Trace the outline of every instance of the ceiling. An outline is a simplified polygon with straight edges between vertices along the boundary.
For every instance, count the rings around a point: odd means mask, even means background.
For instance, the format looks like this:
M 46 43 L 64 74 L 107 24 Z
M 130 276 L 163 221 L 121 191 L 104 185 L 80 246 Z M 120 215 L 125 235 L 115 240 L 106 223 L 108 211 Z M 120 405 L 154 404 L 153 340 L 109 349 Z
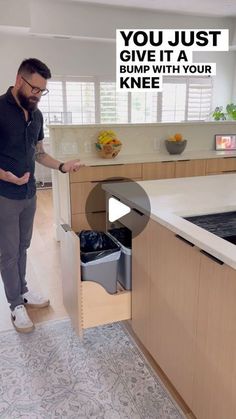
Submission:
M 136 8 L 146 9 L 150 10 L 151 9 L 163 12 L 169 12 L 185 14 L 190 15 L 211 16 L 228 17 L 236 17 L 236 0 L 177 0 L 91 0 L 63 0 L 68 1 L 100 4 Z

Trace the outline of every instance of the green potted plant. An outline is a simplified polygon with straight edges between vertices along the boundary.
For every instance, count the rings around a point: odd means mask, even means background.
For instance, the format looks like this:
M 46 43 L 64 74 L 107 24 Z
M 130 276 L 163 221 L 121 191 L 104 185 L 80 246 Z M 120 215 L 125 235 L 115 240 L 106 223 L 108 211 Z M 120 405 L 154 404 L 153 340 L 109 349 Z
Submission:
M 224 112 L 223 111 L 223 107 L 221 106 L 217 106 L 213 112 L 212 115 L 214 119 L 215 120 L 217 121 L 222 120 L 226 120 L 226 116 Z
M 233 103 L 231 103 L 227 105 L 226 108 L 227 115 L 229 116 L 229 119 L 236 120 L 236 105 Z

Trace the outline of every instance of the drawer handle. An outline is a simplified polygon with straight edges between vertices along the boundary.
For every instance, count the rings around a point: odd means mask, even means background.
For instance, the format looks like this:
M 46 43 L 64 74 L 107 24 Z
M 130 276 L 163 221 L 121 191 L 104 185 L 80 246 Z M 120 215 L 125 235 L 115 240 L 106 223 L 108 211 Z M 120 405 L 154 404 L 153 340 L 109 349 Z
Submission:
M 106 211 L 104 210 L 99 210 L 95 211 L 91 211 L 92 214 L 97 214 L 104 213 L 104 215 Z
M 71 231 L 72 231 L 71 227 L 67 224 L 61 224 L 62 229 L 66 232 Z
M 137 209 L 135 208 L 133 208 L 131 209 L 139 215 L 142 216 L 144 216 L 144 213 L 143 213 Z
M 92 165 L 88 167 L 93 167 L 100 168 L 100 167 L 104 168 L 105 166 L 105 168 L 110 167 L 120 166 L 124 166 L 124 164 L 120 163 L 119 164 L 115 164 L 111 165 L 113 164 L 105 165 Z
M 112 183 L 125 181 L 124 178 L 110 178 L 108 179 L 96 180 L 92 180 L 91 183 Z
M 177 234 L 176 233 L 175 237 L 181 240 L 192 247 L 194 247 L 194 244 L 189 241 L 181 236 Z
M 222 265 L 225 263 L 207 252 L 201 249 L 200 252 L 206 256 L 211 259 L 215 262 L 221 265 Z

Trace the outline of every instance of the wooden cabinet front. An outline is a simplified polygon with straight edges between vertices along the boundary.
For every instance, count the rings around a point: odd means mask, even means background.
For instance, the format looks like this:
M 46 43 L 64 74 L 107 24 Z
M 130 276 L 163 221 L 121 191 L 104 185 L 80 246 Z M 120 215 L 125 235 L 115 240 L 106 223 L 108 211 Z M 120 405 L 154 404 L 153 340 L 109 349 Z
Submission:
M 164 162 L 148 163 L 144 163 L 143 166 L 143 180 L 163 179 L 174 178 L 175 176 L 175 162 L 166 162 L 162 161 Z
M 201 258 L 199 300 L 196 353 L 196 364 L 194 386 L 194 403 L 193 410 L 198 419 L 220 419 L 224 418 L 231 419 L 236 419 L 236 306 L 236 271 L 225 264 L 221 265 L 208 257 L 202 254 Z
M 236 170 L 236 158 L 234 157 L 226 157 L 228 158 L 224 158 L 210 159 L 206 161 L 206 174 L 216 174 L 228 172 L 235 172 Z
M 71 212 L 71 223 L 72 227 L 75 231 L 79 231 L 83 229 L 87 229 L 91 228 L 99 230 L 105 230 L 106 226 L 106 217 L 105 213 L 106 207 L 105 193 L 101 184 L 109 179 L 113 179 L 113 181 L 121 181 L 125 179 L 141 180 L 142 176 L 142 164 L 123 164 L 121 165 L 112 165 L 89 167 L 83 167 L 78 172 L 70 174 L 70 190 Z
M 132 327 L 134 331 L 144 345 L 148 350 L 147 333 L 149 325 L 149 305 L 150 283 L 150 274 L 149 270 L 150 266 L 150 245 L 151 247 L 150 238 L 150 222 L 141 234 L 137 235 L 132 241 Z
M 109 294 L 100 284 L 92 281 L 82 281 L 80 271 L 80 244 L 79 237 L 73 232 L 69 226 L 62 225 L 60 230 L 61 252 L 62 281 L 63 295 L 63 302 L 74 327 L 78 334 L 81 334 L 83 329 L 122 320 L 127 320 L 131 318 L 131 292 L 125 290 L 119 285 L 117 289 L 117 293 L 113 294 Z
M 119 178 L 142 179 L 142 164 L 110 164 L 108 165 L 103 165 L 95 166 L 83 167 L 77 172 L 70 174 L 70 183 L 79 182 L 83 182 L 94 181 L 94 182 L 106 180 L 110 178 Z
M 199 160 L 201 159 L 197 160 L 179 161 L 176 162 L 175 171 L 175 177 L 186 177 L 197 176 L 201 176 L 205 175 L 205 164 L 206 164 L 205 160 Z
M 150 292 L 148 338 L 148 348 L 151 354 L 189 406 L 192 407 L 193 397 L 194 362 L 197 316 L 198 288 L 199 280 L 200 254 L 197 249 L 181 239 L 176 237 L 174 233 L 157 223 L 151 221 L 150 250 L 151 269 L 150 272 Z

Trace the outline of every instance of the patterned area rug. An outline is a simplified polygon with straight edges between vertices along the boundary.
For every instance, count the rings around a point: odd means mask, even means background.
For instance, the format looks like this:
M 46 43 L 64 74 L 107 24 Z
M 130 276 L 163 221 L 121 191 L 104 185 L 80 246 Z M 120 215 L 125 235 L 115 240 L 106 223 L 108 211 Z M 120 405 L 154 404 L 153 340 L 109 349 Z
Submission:
M 174 403 L 151 368 L 144 359 L 137 346 L 119 323 L 86 330 L 83 339 L 78 338 L 71 326 L 69 319 L 39 324 L 33 334 L 25 335 L 19 334 L 13 330 L 0 333 L 0 419 L 11 419 L 53 419 L 57 418 L 88 419 L 180 419 L 185 417 Z

